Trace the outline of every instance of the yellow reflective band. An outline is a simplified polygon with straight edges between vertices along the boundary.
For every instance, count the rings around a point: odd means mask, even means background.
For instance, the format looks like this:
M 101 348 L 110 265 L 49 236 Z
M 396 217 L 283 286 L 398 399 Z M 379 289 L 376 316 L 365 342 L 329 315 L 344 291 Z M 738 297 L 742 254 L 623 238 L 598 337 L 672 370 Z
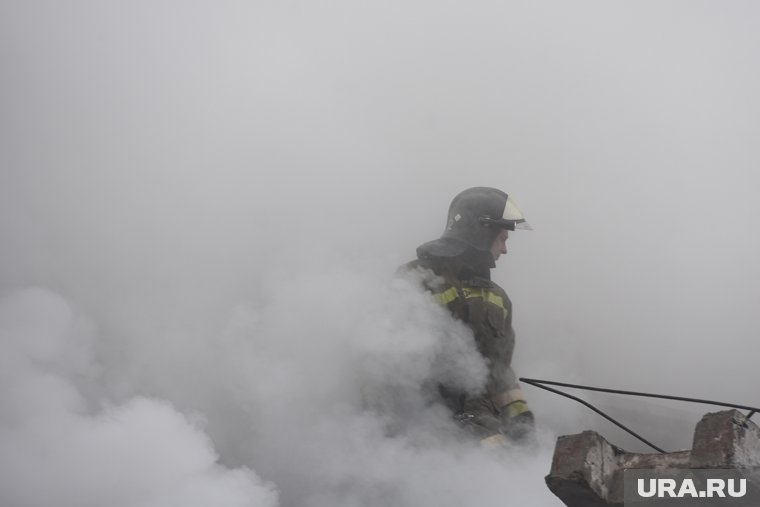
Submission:
M 516 401 L 524 401 L 524 398 L 522 394 L 521 389 L 518 388 L 502 392 L 492 397 L 493 401 L 495 402 L 497 407 L 503 407 L 508 405 Z
M 485 302 L 493 304 L 501 308 L 506 319 L 508 311 L 501 296 L 491 291 L 484 289 L 463 288 L 462 291 L 465 298 L 468 299 L 476 297 L 482 298 Z
M 452 287 L 447 290 L 443 292 L 439 293 L 433 294 L 433 297 L 438 304 L 446 305 L 455 300 L 458 296 L 457 291 L 455 287 Z
M 462 293 L 465 299 L 478 298 L 482 298 L 485 302 L 493 304 L 502 309 L 505 319 L 508 314 L 508 310 L 504 303 L 503 297 L 491 291 L 481 288 L 477 289 L 466 287 L 462 288 Z M 433 294 L 433 297 L 437 303 L 444 305 L 448 304 L 455 300 L 459 295 L 455 287 L 452 287 L 440 293 Z
M 507 309 L 506 308 L 502 297 L 492 292 L 488 291 L 485 294 L 485 300 L 488 302 L 496 305 L 503 309 L 506 313 Z
M 522 413 L 530 411 L 530 410 L 525 401 L 519 400 L 521 401 L 516 401 L 507 406 L 502 408 L 502 412 L 504 412 L 508 418 L 512 418 Z

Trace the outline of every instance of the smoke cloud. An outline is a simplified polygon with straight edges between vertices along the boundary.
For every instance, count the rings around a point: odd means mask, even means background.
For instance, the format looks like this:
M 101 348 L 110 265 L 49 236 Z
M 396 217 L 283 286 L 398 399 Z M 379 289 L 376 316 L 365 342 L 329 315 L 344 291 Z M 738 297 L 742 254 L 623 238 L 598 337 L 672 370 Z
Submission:
M 627 4 L 603 2 L 326 2 L 140 2 L 121 5 L 79 0 L 63 4 L 5 1 L 0 8 L 0 62 L 4 71 L 0 108 L 0 505 L 259 505 L 264 506 L 503 505 L 507 498 L 527 505 L 560 505 L 543 484 L 555 435 L 593 429 L 632 452 L 647 448 L 582 407 L 529 386 L 523 388 L 539 424 L 539 449 L 491 454 L 463 440 L 446 412 L 427 395 L 431 385 L 453 377 L 477 390 L 485 369 L 466 331 L 408 283 L 392 277 L 397 267 L 414 257 L 414 247 L 441 234 L 449 200 L 465 187 L 486 185 L 502 188 L 519 201 L 535 231 L 513 233 L 493 275 L 514 300 L 518 375 L 758 405 L 756 304 L 760 299 L 756 140 L 760 134 L 758 6 L 753 2 L 714 3 L 685 1 Z M 693 426 L 708 407 L 585 394 L 587 398 L 668 450 L 690 447 Z
M 97 376 L 92 356 L 92 328 L 81 315 L 77 315 L 62 298 L 47 290 L 31 289 L 15 293 L 0 301 L 0 326 L 3 346 L 0 444 L 2 448 L 0 488 L 4 505 L 203 505 L 214 504 L 235 506 L 252 505 L 277 506 L 277 494 L 273 487 L 246 468 L 226 469 L 217 463 L 218 457 L 207 435 L 167 401 L 138 397 L 120 405 L 92 407 L 84 393 Z

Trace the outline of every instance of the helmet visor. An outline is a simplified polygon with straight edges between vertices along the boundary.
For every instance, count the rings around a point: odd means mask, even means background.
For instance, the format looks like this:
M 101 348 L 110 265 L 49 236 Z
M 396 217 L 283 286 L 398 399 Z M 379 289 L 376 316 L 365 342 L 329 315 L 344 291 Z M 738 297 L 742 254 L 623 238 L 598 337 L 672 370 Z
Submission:
M 515 229 L 528 230 L 534 230 L 526 220 L 524 214 L 516 202 L 510 197 L 508 197 L 505 206 L 503 216 L 503 220 L 513 221 Z

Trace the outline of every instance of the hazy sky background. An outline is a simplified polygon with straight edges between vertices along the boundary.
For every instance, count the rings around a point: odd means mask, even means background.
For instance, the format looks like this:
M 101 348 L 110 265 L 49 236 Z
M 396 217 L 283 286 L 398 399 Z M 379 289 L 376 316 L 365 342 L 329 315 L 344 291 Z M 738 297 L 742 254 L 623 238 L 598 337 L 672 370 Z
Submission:
M 642 452 L 647 448 L 572 401 L 523 386 L 546 439 L 539 455 L 514 462 L 458 448 L 435 426 L 430 441 L 421 436 L 437 418 L 423 411 L 406 436 L 384 437 L 382 411 L 363 411 L 364 389 L 395 388 L 389 413 L 409 415 L 415 383 L 436 373 L 434 336 L 443 321 L 435 309 L 389 280 L 396 266 L 413 258 L 416 246 L 441 234 L 449 201 L 461 189 L 480 185 L 502 188 L 520 203 L 535 231 L 515 231 L 494 275 L 514 301 L 518 375 L 759 405 L 757 309 L 760 302 L 760 178 L 756 163 L 760 133 L 760 6 L 751 1 L 539 2 L 262 2 L 4 1 L 0 5 L 0 344 L 4 361 L 0 421 L 5 499 L 24 506 L 50 503 L 31 483 L 58 481 L 49 494 L 62 505 L 152 505 L 206 505 L 194 484 L 221 505 L 362 505 L 459 505 L 476 490 L 481 505 L 495 505 L 514 484 L 535 481 L 524 491 L 534 505 L 559 505 L 543 485 L 554 435 L 595 429 L 621 447 Z M 667 450 L 690 448 L 694 424 L 709 407 L 585 395 Z M 466 346 L 454 338 L 449 352 L 467 362 Z M 122 470 L 102 471 L 105 462 L 125 463 Z M 165 464 L 154 460 L 156 446 L 164 446 Z

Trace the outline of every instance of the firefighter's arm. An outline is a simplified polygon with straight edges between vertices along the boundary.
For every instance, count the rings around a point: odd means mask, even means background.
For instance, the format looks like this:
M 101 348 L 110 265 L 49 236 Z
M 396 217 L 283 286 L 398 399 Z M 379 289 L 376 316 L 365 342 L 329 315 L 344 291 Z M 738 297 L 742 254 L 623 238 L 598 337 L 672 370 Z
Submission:
M 502 428 L 502 432 L 511 439 L 519 442 L 532 440 L 534 437 L 535 425 L 535 417 L 524 398 L 514 373 L 510 367 L 509 377 L 514 380 L 511 384 L 509 389 L 499 394 L 494 401 L 500 410 L 500 416 Z

